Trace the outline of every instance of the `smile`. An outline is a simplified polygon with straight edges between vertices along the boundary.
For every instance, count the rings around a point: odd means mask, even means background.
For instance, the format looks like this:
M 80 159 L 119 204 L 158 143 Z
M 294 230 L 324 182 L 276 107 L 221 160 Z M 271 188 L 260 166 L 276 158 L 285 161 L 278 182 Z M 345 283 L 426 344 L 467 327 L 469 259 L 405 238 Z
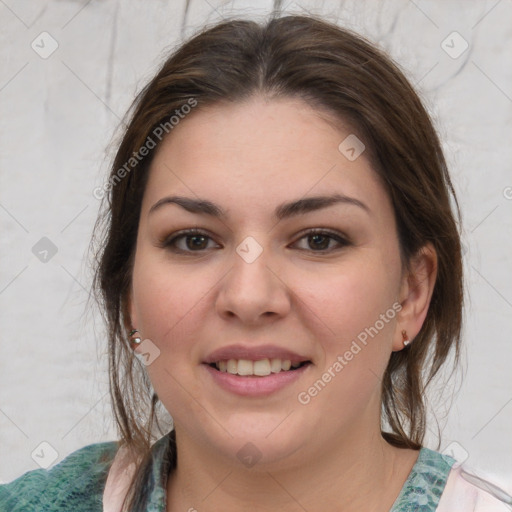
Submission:
M 292 363 L 291 360 L 274 358 L 270 359 L 267 358 L 255 361 L 244 359 L 232 359 L 215 362 L 210 364 L 211 367 L 214 367 L 221 372 L 242 376 L 260 376 L 262 377 L 283 372 L 296 370 L 298 368 L 310 362 L 307 361 Z
M 264 359 L 255 361 L 240 359 L 241 360 L 230 359 L 201 365 L 208 373 L 213 384 L 230 393 L 245 397 L 265 397 L 277 392 L 289 386 L 296 381 L 314 365 L 309 361 L 299 362 L 292 364 L 290 360 L 270 359 Z

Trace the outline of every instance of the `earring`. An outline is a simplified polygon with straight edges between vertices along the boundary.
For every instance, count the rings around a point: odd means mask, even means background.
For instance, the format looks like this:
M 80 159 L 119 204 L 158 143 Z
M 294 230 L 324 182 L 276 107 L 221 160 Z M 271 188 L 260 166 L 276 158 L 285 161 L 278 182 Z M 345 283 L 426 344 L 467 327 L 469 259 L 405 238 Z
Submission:
M 136 329 L 132 329 L 129 334 L 130 340 L 129 340 L 132 345 L 138 346 L 142 341 L 142 339 L 138 336 L 135 335 L 140 332 Z
M 403 344 L 404 346 L 408 346 L 410 343 L 410 341 L 407 335 L 406 329 L 401 331 Z

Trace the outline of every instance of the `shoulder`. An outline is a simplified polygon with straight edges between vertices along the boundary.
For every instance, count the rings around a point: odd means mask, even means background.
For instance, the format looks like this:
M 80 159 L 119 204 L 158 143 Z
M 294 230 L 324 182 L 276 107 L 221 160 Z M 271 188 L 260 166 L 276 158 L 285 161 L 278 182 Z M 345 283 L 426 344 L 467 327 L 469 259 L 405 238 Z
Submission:
M 464 511 L 483 512 L 510 512 L 510 508 L 506 504 L 512 504 L 512 497 L 493 483 L 481 477 L 476 475 L 474 471 L 459 465 L 453 457 L 422 447 L 417 460 L 394 505 L 390 512 L 460 512 Z
M 477 474 L 473 469 L 469 470 L 463 466 L 458 466 L 453 468 L 449 475 L 444 491 L 439 502 L 437 512 L 452 512 L 462 510 L 471 510 L 475 512 L 509 512 L 511 509 L 507 505 L 512 505 L 512 497 L 491 481 Z
M 455 460 L 422 446 L 417 459 L 400 493 L 390 512 L 406 512 L 413 511 L 430 512 L 435 511 L 440 497 L 444 488 L 453 464 Z
M 102 494 L 108 472 L 119 446 L 118 442 L 107 442 L 88 445 L 72 453 L 59 463 L 48 470 L 40 469 L 29 471 L 10 483 L 0 485 L 0 512 L 50 512 L 67 511 L 72 510 L 76 512 L 102 510 Z

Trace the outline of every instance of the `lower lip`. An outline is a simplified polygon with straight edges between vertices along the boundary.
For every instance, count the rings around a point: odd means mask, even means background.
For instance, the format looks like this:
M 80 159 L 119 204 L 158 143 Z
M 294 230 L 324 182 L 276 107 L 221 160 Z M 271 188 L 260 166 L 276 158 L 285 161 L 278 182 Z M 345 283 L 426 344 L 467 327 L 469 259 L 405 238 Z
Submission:
M 238 395 L 257 397 L 269 395 L 291 384 L 300 378 L 309 367 L 311 362 L 292 371 L 284 371 L 277 373 L 273 373 L 267 376 L 244 376 L 234 375 L 226 372 L 222 372 L 206 364 L 202 364 L 218 385 L 224 389 Z

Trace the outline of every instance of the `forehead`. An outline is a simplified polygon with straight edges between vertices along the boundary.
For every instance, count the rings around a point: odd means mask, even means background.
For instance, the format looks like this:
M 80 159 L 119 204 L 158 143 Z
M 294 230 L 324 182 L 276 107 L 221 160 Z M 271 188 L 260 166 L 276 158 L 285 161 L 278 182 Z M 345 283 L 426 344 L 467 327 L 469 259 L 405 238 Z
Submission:
M 216 202 L 240 208 L 251 207 L 256 211 L 264 206 L 272 207 L 286 199 L 337 192 L 361 198 L 374 205 L 388 200 L 378 177 L 363 153 L 353 161 L 339 147 L 349 137 L 353 137 L 349 128 L 337 127 L 301 99 L 266 100 L 258 96 L 245 102 L 237 103 L 224 103 L 196 110 L 179 122 L 161 144 L 152 163 L 143 205 L 146 210 L 166 193 L 212 198 Z

